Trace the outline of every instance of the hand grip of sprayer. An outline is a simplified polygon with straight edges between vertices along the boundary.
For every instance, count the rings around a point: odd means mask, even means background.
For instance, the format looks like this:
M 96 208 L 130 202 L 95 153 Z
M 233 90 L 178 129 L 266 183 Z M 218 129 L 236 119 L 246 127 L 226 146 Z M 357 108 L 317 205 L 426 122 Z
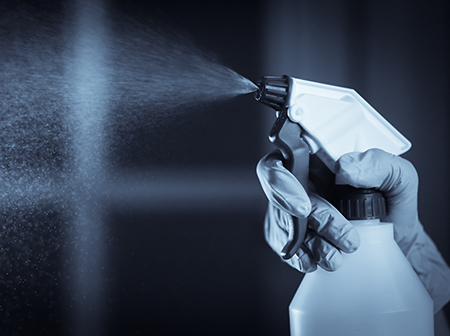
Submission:
M 291 121 L 287 114 L 287 109 L 283 109 L 279 113 L 277 120 L 273 126 L 269 136 L 270 141 L 278 147 L 284 157 L 283 164 L 297 179 L 301 184 L 307 193 L 308 178 L 309 174 L 309 148 L 305 142 L 301 138 L 302 129 L 298 124 Z M 288 240 L 281 252 L 283 259 L 290 259 L 298 250 L 301 246 L 305 238 L 307 226 L 307 218 L 302 218 L 292 217 L 288 230 Z

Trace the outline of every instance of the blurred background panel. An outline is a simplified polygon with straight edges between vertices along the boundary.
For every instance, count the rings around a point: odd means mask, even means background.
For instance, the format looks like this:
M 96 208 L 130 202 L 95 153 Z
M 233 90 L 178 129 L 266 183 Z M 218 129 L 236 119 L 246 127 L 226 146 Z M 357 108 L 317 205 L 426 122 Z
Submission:
M 177 90 L 160 105 L 153 105 L 144 91 L 140 99 L 129 99 L 142 77 L 148 77 L 140 57 L 146 52 L 146 32 L 159 32 L 162 40 L 183 41 L 193 49 L 203 51 L 214 64 L 222 64 L 254 82 L 264 75 L 286 75 L 355 89 L 414 144 L 405 157 L 415 164 L 420 176 L 419 207 L 421 220 L 448 262 L 450 258 L 450 229 L 447 223 L 449 148 L 449 10 L 444 1 L 428 1 L 426 5 L 404 1 L 215 1 L 53 1 L 6 1 L 0 19 L 2 62 L 3 147 L 2 174 L 9 178 L 3 189 L 23 201 L 3 203 L 1 243 L 3 251 L 1 294 L 3 298 L 1 332 L 12 335 L 288 335 L 288 305 L 303 276 L 280 261 L 263 240 L 263 223 L 266 201 L 254 171 L 259 158 L 273 148 L 266 137 L 276 117 L 272 110 L 255 102 L 251 94 L 181 108 Z M 52 151 L 39 151 L 43 160 L 37 168 L 23 158 L 50 146 Z M 47 185 L 45 192 L 22 186 Z M 10 171 L 26 172 L 25 178 Z

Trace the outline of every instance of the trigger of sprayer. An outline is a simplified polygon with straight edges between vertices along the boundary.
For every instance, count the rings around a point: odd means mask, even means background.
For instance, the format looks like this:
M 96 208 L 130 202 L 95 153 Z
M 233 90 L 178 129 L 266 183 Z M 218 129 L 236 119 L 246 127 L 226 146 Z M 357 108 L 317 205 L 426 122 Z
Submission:
M 278 116 L 270 132 L 269 137 L 270 141 L 278 147 L 284 157 L 283 164 L 297 179 L 307 191 L 309 164 L 309 150 L 307 145 L 301 138 L 302 130 L 299 124 L 292 122 L 288 116 L 288 104 L 290 96 L 292 79 L 287 76 L 265 76 L 257 83 L 258 89 L 255 93 L 255 99 L 260 102 L 268 106 L 273 108 L 278 112 Z M 290 259 L 299 249 L 305 238 L 307 225 L 307 218 L 292 218 L 288 239 L 280 254 L 285 259 Z

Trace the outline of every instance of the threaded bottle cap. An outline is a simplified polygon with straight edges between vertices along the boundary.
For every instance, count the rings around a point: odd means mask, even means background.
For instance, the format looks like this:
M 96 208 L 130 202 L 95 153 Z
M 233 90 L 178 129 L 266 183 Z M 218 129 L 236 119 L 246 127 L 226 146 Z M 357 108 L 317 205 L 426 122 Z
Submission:
M 384 198 L 382 192 L 373 188 L 357 188 L 347 185 L 336 185 L 334 189 L 332 200 L 332 204 L 349 220 L 381 219 L 386 216 L 386 207 Z

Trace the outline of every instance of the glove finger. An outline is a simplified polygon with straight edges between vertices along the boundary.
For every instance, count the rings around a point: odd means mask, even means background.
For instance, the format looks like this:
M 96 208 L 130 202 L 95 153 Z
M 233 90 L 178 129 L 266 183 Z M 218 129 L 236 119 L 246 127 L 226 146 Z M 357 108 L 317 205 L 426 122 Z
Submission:
M 269 204 L 265 219 L 265 236 L 266 240 L 273 250 L 274 250 L 279 256 L 288 238 L 288 233 L 287 229 L 292 216 L 286 212 L 277 208 L 273 205 Z M 297 252 L 294 257 L 284 261 L 294 268 L 305 273 L 314 271 L 317 267 L 312 255 L 303 243 L 302 246 Z M 311 238 L 307 231 L 306 239 Z
M 328 271 L 335 271 L 341 267 L 342 263 L 342 256 L 339 250 L 334 246 L 325 240 L 320 237 L 319 235 L 315 234 L 313 238 L 305 243 L 308 247 L 316 264 Z
M 309 247 L 309 242 L 314 239 L 315 235 L 311 230 L 307 230 L 307 234 L 306 235 L 305 240 L 300 248 L 297 252 L 295 256 L 297 257 L 298 263 L 298 267 L 301 272 L 306 273 L 314 272 L 317 268 L 317 264 L 311 251 Z M 296 257 L 292 258 L 293 259 Z
M 284 210 L 293 216 L 300 218 L 304 218 L 308 216 L 311 208 L 311 204 L 308 196 L 305 190 L 292 173 L 291 173 L 282 165 L 282 155 L 278 152 L 273 152 L 263 157 L 259 162 L 257 166 L 257 174 L 263 189 L 270 203 L 280 209 Z
M 308 220 L 308 226 L 314 231 L 323 239 L 330 243 L 344 252 L 351 253 L 357 250 L 360 244 L 360 238 L 357 231 L 349 221 L 326 200 L 315 194 L 311 193 L 310 197 L 312 205 L 312 210 Z
M 301 247 L 296 253 L 294 257 L 284 261 L 301 272 L 307 273 L 315 271 L 318 263 L 323 268 L 330 271 L 338 269 L 341 263 L 341 256 L 336 247 L 326 241 L 311 229 L 307 229 L 305 240 Z M 279 255 L 287 240 L 288 236 L 287 228 L 291 219 L 291 215 L 269 204 L 268 210 L 266 214 L 265 223 L 265 236 L 267 241 L 274 251 Z

